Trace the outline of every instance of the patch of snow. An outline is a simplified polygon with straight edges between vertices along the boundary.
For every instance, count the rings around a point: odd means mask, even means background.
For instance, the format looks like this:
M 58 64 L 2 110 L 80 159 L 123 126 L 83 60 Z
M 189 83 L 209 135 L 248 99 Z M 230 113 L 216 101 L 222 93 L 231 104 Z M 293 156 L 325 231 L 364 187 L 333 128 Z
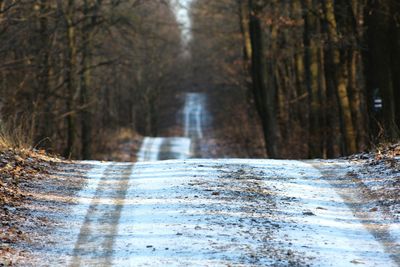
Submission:
M 194 138 L 203 138 L 203 125 L 202 125 L 205 114 L 205 95 L 200 93 L 186 93 L 185 105 L 183 110 L 184 116 L 184 136 Z
M 375 237 L 383 243 L 387 244 L 386 250 L 390 251 L 395 257 L 398 263 L 400 260 L 400 224 L 398 218 L 393 218 L 389 207 L 385 207 L 386 203 L 381 203 L 381 205 L 377 205 L 380 200 L 376 199 L 376 196 L 370 197 L 369 192 L 379 195 L 379 190 L 390 190 L 387 183 L 395 177 L 389 171 L 388 175 L 377 170 L 375 174 L 373 168 L 381 168 L 381 166 L 372 166 L 371 172 L 365 170 L 364 161 L 351 161 L 339 160 L 331 162 L 319 162 L 318 164 L 329 168 L 336 175 L 334 181 L 338 186 L 337 190 L 351 196 L 346 202 L 350 207 L 356 205 L 358 216 L 362 218 L 365 222 L 364 224 Z
M 150 137 L 145 137 L 143 141 L 143 143 L 140 150 L 138 153 L 137 161 L 154 161 L 158 160 L 159 153 L 161 144 L 162 144 L 163 140 L 163 138 L 157 137 L 156 138 Z
M 321 174 L 318 170 L 303 162 L 295 161 L 285 163 L 290 165 L 291 172 L 297 172 L 296 176 L 290 176 L 296 178 L 287 183 L 283 183 L 276 181 L 275 185 L 282 190 L 285 197 L 296 199 L 290 207 L 290 213 L 287 213 L 283 221 L 283 227 L 280 238 L 290 240 L 292 240 L 293 248 L 298 251 L 303 251 L 308 255 L 315 257 L 314 266 L 352 266 L 362 264 L 365 266 L 397 266 L 386 252 L 384 247 L 368 232 L 363 223 L 356 217 L 343 200 L 336 192 L 329 183 L 321 178 Z
M 140 150 L 137 156 L 137 162 L 154 161 L 168 159 L 185 159 L 190 157 L 191 153 L 191 139 L 183 137 L 155 137 L 157 138 L 150 137 L 146 137 L 144 140 Z
M 265 219 L 280 226 L 279 232 L 266 242 L 309 258 L 308 264 L 315 266 L 350 266 L 362 264 L 366 266 L 396 266 L 384 249 L 364 227 L 363 223 L 355 216 L 327 181 L 320 181 L 321 173 L 307 163 L 295 161 L 225 159 L 223 160 L 197 160 L 138 163 L 131 180 L 122 212 L 118 236 L 114 247 L 115 255 L 113 265 L 150 266 L 169 265 L 173 266 L 210 264 L 217 266 L 248 264 L 254 266 L 274 264 L 267 251 L 259 255 L 266 243 L 252 236 L 252 230 L 260 237 L 264 236 L 269 228 L 267 223 L 264 230 L 242 222 L 253 220 L 254 225 L 260 225 Z M 253 207 L 258 199 L 248 199 L 247 203 L 240 200 L 234 201 L 204 195 L 209 185 L 220 181 L 219 174 L 229 172 L 227 180 L 240 184 L 249 179 L 244 173 L 251 173 L 262 179 L 265 188 L 276 188 L 277 209 L 272 214 L 254 214 L 245 212 L 242 208 Z M 251 258 L 252 250 L 257 264 L 251 264 L 247 257 Z M 225 195 L 224 190 L 234 190 L 227 188 L 221 188 L 221 195 Z M 191 184 L 199 184 L 195 191 Z M 246 189 L 239 187 L 234 191 Z

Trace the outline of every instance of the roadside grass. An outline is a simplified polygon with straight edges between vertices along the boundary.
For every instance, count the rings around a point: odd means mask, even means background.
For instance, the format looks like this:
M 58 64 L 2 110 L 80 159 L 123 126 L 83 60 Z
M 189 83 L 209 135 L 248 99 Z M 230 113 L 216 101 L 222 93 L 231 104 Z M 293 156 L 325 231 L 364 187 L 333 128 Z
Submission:
M 29 181 L 32 179 L 48 174 L 49 171 L 53 169 L 54 165 L 62 160 L 54 156 L 50 155 L 44 150 L 38 150 L 33 147 L 33 138 L 29 131 L 23 126 L 15 126 L 11 124 L 4 123 L 0 120 L 0 207 L 6 203 L 9 204 L 21 198 L 22 194 L 19 189 L 19 185 L 21 181 Z
M 13 124 L 6 124 L 0 121 L 0 266 L 10 266 L 19 265 L 14 262 L 21 252 L 15 244 L 24 244 L 30 240 L 29 231 L 29 227 L 40 227 L 43 222 L 23 208 L 25 204 L 29 202 L 30 194 L 33 185 L 43 183 L 52 178 L 51 173 L 55 171 L 62 162 L 62 160 L 49 155 L 43 150 L 38 150 L 33 147 L 33 140 L 31 132 L 22 126 L 16 126 Z M 29 224 L 25 223 L 29 220 Z
M 9 149 L 21 151 L 24 150 L 32 150 L 32 145 L 33 139 L 31 134 L 26 130 L 24 126 L 20 125 L 13 125 L 10 123 L 6 123 L 0 120 L 0 151 L 9 150 Z

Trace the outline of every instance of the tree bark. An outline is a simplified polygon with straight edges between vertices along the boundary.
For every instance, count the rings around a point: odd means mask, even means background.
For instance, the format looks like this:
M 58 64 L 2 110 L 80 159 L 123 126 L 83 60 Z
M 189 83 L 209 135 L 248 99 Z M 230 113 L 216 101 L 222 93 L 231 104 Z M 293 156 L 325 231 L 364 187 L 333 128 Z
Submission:
M 328 0 L 323 2 L 328 38 L 330 41 L 330 46 L 328 50 L 328 54 L 331 59 L 331 63 L 333 64 L 332 72 L 334 72 L 334 77 L 335 79 L 333 83 L 335 85 L 339 106 L 341 118 L 342 134 L 344 138 L 344 154 L 355 153 L 357 150 L 355 129 L 354 128 L 350 102 L 347 85 L 348 85 L 348 79 L 346 71 L 346 66 L 343 62 L 342 57 L 343 53 L 339 50 L 341 45 L 339 42 L 337 31 L 337 25 L 334 10 L 333 0 Z
M 66 48 L 65 71 L 66 100 L 66 110 L 67 114 L 66 118 L 67 132 L 66 130 L 67 137 L 66 148 L 65 146 L 64 155 L 65 157 L 70 158 L 73 154 L 74 149 L 75 145 L 76 127 L 76 117 L 75 110 L 76 108 L 74 104 L 76 101 L 75 97 L 76 93 L 75 84 L 75 72 L 77 63 L 76 60 L 77 56 L 76 35 L 76 29 L 74 23 L 74 14 L 75 0 L 69 0 L 68 3 L 67 10 L 64 15 L 66 31 L 66 40 L 68 44 Z
M 266 62 L 266 56 L 263 48 L 266 47 L 262 25 L 260 19 L 260 13 L 261 8 L 252 0 L 249 0 L 249 5 L 250 17 L 249 24 L 252 48 L 252 80 L 254 96 L 259 110 L 263 126 L 266 145 L 267 149 L 267 153 L 270 158 L 279 158 L 278 144 L 279 145 L 278 131 L 276 103 L 276 90 L 273 75 L 272 62 Z M 273 28 L 270 33 L 273 37 L 275 34 Z M 268 87 L 268 85 L 273 85 L 272 87 Z
M 321 157 L 323 153 L 321 135 L 320 114 L 321 108 L 319 96 L 320 91 L 319 84 L 320 74 L 321 76 L 319 65 L 319 50 L 316 38 L 319 34 L 318 29 L 318 19 L 315 13 L 313 0 L 302 0 L 302 5 L 304 12 L 304 50 L 305 80 L 308 93 L 309 105 L 309 138 L 308 142 L 309 146 L 309 158 Z

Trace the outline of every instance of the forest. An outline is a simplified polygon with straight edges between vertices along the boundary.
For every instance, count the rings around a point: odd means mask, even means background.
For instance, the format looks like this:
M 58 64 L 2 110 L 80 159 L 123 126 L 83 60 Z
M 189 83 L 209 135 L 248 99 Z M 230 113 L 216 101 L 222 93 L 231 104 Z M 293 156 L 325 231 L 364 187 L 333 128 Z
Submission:
M 22 142 L 68 158 L 87 159 L 94 158 L 119 129 L 129 129 L 133 134 L 155 136 L 159 133 L 161 107 L 174 105 L 173 96 L 180 90 L 203 90 L 237 95 L 234 105 L 239 105 L 248 125 L 261 124 L 268 158 L 331 158 L 367 150 L 380 142 L 390 142 L 398 139 L 400 122 L 400 35 L 400 3 L 394 0 L 326 1 L 306 0 L 193 0 L 190 7 L 191 28 L 189 40 L 182 41 L 181 27 L 174 13 L 175 1 L 159 0 L 144 1 L 140 0 L 0 0 L 0 136 L 16 145 Z M 234 104 L 222 95 L 216 99 L 222 107 Z M 235 121 L 230 112 L 234 108 L 224 109 L 223 120 Z M 231 128 L 226 128 L 227 134 L 239 134 Z M 252 131 L 244 128 L 244 135 L 252 136 Z
M 399 138 L 400 112 L 399 68 L 400 30 L 399 18 L 400 2 L 385 0 L 351 1 L 327 1 L 304 0 L 283 1 L 231 0 L 218 1 L 204 0 L 194 2 L 193 12 L 194 36 L 192 47 L 193 56 L 198 55 L 199 59 L 193 61 L 208 65 L 205 69 L 213 68 L 214 80 L 223 79 L 234 88 L 241 88 L 248 91 L 248 100 L 258 113 L 262 124 L 268 156 L 272 158 L 331 158 L 366 150 L 381 142 L 392 142 Z M 204 29 L 214 29 L 212 36 L 204 35 Z M 199 58 L 207 58 L 206 63 L 201 62 Z
M 1 78 L 0 93 L 1 123 L 3 134 L 12 137 L 11 143 L 29 143 L 33 146 L 71 158 L 89 159 L 94 157 L 117 129 L 125 128 L 148 135 L 156 134 L 156 117 L 155 108 L 163 94 L 168 94 L 168 88 L 176 87 L 173 76 L 179 71 L 180 33 L 174 14 L 169 5 L 160 1 L 69 0 L 65 1 L 45 0 L 33 1 L 5 0 L 0 2 L 0 33 L 1 37 L 0 50 L 0 74 Z

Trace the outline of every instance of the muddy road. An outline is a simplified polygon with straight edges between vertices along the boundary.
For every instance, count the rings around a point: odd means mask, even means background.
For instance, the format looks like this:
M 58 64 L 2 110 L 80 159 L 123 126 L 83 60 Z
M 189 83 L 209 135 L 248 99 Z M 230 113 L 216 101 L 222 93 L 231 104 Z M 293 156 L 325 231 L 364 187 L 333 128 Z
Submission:
M 375 214 L 371 217 L 370 211 L 357 208 L 358 204 L 364 201 L 357 193 L 357 187 L 340 179 L 351 166 L 345 161 L 306 161 L 235 159 L 197 159 L 200 142 L 205 135 L 203 126 L 211 123 L 206 108 L 206 96 L 199 94 L 188 94 L 183 109 L 183 137 L 145 138 L 136 163 L 98 162 L 79 162 L 78 168 L 89 169 L 81 178 L 84 186 L 66 207 L 66 213 L 57 215 L 58 224 L 51 234 L 53 241 L 38 248 L 31 248 L 32 261 L 22 265 L 69 266 L 399 266 L 400 260 L 399 237 L 400 227 L 382 214 Z

